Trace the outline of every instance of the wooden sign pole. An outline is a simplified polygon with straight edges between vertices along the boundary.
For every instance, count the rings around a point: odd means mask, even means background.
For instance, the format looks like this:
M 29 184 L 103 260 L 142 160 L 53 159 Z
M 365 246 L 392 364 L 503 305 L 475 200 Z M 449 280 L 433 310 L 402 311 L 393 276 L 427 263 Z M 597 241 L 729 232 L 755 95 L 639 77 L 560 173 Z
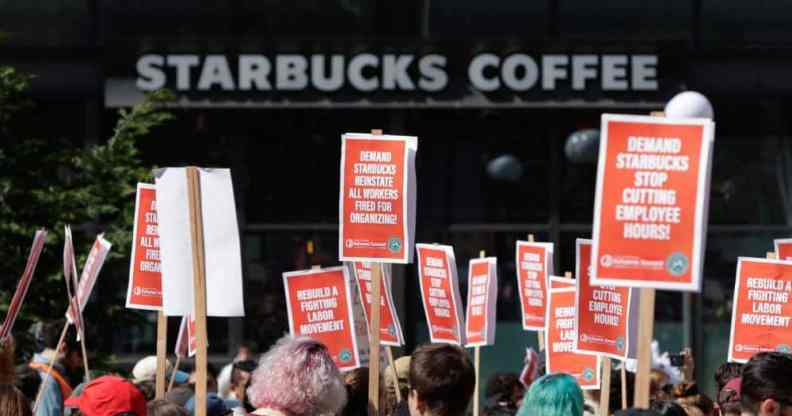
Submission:
M 374 416 L 379 415 L 379 393 L 380 361 L 380 300 L 381 294 L 382 264 L 374 261 L 371 268 L 371 281 L 372 285 L 371 294 L 370 314 L 369 343 L 369 416 Z
M 600 393 L 600 398 L 599 415 L 604 416 L 609 415 L 609 407 L 611 383 L 611 359 L 606 356 L 602 356 L 602 370 Z
M 371 293 L 370 316 L 369 339 L 369 386 L 368 395 L 369 405 L 368 412 L 369 416 L 379 416 L 379 408 L 380 354 L 380 321 L 381 309 L 380 307 L 382 271 L 382 263 L 373 262 L 371 269 L 371 282 L 372 286 Z M 383 133 L 381 129 L 371 129 L 371 135 L 382 135 Z
M 654 319 L 655 299 L 656 290 L 652 288 L 640 288 L 640 295 L 639 319 L 638 342 L 637 369 L 635 384 L 635 397 L 634 406 L 645 409 L 649 408 L 650 400 L 650 392 L 652 353 L 651 345 L 653 336 Z
M 388 345 L 385 349 L 390 368 L 391 366 L 393 377 L 393 381 L 396 388 L 395 389 L 396 399 L 397 403 L 401 403 L 402 399 L 401 391 L 399 387 L 399 380 L 395 365 L 395 361 L 393 356 L 392 347 Z
M 177 354 L 175 364 L 171 373 L 170 381 L 169 381 L 167 390 L 168 392 L 172 390 L 173 388 L 176 377 L 176 375 L 179 370 L 179 369 L 181 362 L 181 356 Z
M 195 327 L 196 329 L 196 364 L 195 369 L 196 373 L 195 394 L 195 416 L 207 416 L 207 346 L 206 305 L 205 258 L 203 230 L 203 224 L 201 202 L 201 194 L 199 174 L 197 167 L 187 167 L 188 194 L 193 261 Z
M 474 357 L 475 379 L 475 383 L 473 411 L 473 416 L 479 416 L 480 410 L 480 355 L 480 346 L 474 346 Z M 485 250 L 481 250 L 479 254 L 479 258 L 484 258 L 486 254 Z
M 535 333 L 537 333 L 537 342 L 539 351 L 543 351 L 545 347 L 545 335 L 543 330 L 539 330 Z M 527 235 L 528 242 L 535 242 L 535 238 L 533 233 Z M 546 278 L 546 282 L 547 284 L 547 280 Z
M 156 350 L 157 352 L 157 365 L 156 382 L 155 399 L 163 399 L 165 394 L 166 380 L 167 346 L 167 318 L 161 309 L 158 313 Z
M 624 360 L 622 361 L 621 372 L 620 370 L 621 376 L 621 385 L 622 409 L 628 409 L 627 384 L 626 368 Z

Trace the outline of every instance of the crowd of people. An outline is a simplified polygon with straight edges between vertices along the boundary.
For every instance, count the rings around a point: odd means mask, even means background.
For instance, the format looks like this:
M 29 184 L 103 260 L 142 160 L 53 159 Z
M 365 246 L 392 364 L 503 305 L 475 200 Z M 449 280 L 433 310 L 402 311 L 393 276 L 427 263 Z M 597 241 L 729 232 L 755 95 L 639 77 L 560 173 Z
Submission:
M 77 344 L 66 342 L 57 349 L 61 327 L 58 322 L 38 326 L 35 332 L 35 356 L 28 362 L 18 364 L 12 337 L 0 346 L 0 416 L 182 416 L 195 414 L 196 401 L 193 376 L 167 366 L 169 389 L 163 398 L 155 399 L 156 357 L 147 357 L 137 362 L 128 378 L 118 374 L 102 375 L 87 383 L 80 383 L 78 374 L 83 362 L 81 350 Z M 369 411 L 369 371 L 363 367 L 341 374 L 324 345 L 310 338 L 285 336 L 257 359 L 251 346 L 242 345 L 237 356 L 215 377 L 213 373 L 208 381 L 207 416 L 245 415 L 274 416 L 365 416 Z M 634 375 L 627 370 L 624 390 L 620 370 L 613 370 L 609 393 L 609 414 L 621 416 L 792 416 L 792 355 L 779 352 L 763 352 L 755 355 L 747 364 L 725 363 L 713 374 L 719 390 L 714 400 L 700 391 L 692 377 L 692 357 L 689 353 L 680 378 L 659 368 L 652 371 L 651 404 L 648 409 L 625 408 L 624 403 L 633 403 Z M 383 371 L 379 395 L 380 413 L 389 416 L 461 416 L 469 414 L 476 383 L 475 371 L 468 352 L 459 347 L 447 344 L 425 344 L 418 347 L 408 356 L 401 357 Z M 600 392 L 581 389 L 574 378 L 565 374 L 542 374 L 541 364 L 535 377 L 518 376 L 517 372 L 496 374 L 482 385 L 485 399 L 480 407 L 483 416 L 601 416 Z

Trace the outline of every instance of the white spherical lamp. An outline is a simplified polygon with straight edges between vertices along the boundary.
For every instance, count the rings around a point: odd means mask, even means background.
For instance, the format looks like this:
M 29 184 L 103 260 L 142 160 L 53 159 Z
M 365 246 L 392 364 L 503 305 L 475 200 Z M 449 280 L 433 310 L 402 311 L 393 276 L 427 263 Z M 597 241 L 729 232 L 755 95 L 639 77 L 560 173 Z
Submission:
M 674 96 L 665 106 L 665 117 L 672 118 L 702 118 L 713 119 L 714 115 L 712 104 L 703 94 L 693 91 L 685 91 Z

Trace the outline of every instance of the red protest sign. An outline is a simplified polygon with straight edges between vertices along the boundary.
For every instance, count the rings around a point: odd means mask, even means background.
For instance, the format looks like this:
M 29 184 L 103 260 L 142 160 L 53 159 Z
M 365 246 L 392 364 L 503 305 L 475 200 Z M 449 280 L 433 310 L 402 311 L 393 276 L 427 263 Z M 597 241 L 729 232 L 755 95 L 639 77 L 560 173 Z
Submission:
M 550 276 L 549 281 L 550 285 L 550 289 L 564 289 L 575 288 L 576 284 L 575 279 L 567 277 L 555 276 Z
M 548 276 L 552 275 L 553 243 L 536 243 L 517 240 L 516 249 L 517 280 L 522 314 L 522 325 L 524 330 L 531 330 L 540 331 L 544 330 L 544 321 L 546 313 L 546 295 L 548 284 Z
M 342 148 L 341 165 L 339 255 L 341 261 L 373 261 L 391 263 L 408 263 L 412 261 L 415 214 L 415 179 L 414 158 L 417 147 L 417 137 L 349 133 L 342 136 Z
M 391 290 L 391 268 L 389 264 L 383 264 L 381 268 L 382 272 L 380 276 L 381 280 L 380 344 L 384 345 L 399 346 L 404 345 L 402 330 L 395 307 L 393 302 Z M 363 305 L 364 313 L 368 328 L 371 326 L 369 320 L 372 296 L 371 293 L 371 277 L 372 273 L 371 262 L 354 262 L 352 265 L 352 271 L 356 281 L 360 298 L 364 300 Z
M 467 347 L 493 345 L 495 340 L 497 290 L 497 261 L 495 257 L 470 259 L 468 273 L 468 298 L 466 316 L 465 338 Z
M 577 352 L 591 354 L 601 354 L 621 360 L 635 357 L 638 321 L 638 302 L 639 290 L 624 287 L 604 286 L 594 286 L 590 282 L 591 240 L 577 239 L 576 244 L 576 309 L 577 313 L 576 320 L 577 335 L 574 348 Z
M 433 343 L 449 343 L 462 346 L 464 342 L 464 334 L 462 328 L 461 303 L 456 265 L 452 246 L 428 244 L 417 244 L 419 281 L 422 299 L 431 341 Z
M 775 239 L 774 242 L 775 251 L 776 255 L 779 260 L 792 260 L 792 239 Z
M 196 331 L 195 327 L 196 323 L 193 313 L 182 317 L 175 347 L 175 354 L 180 357 L 191 357 L 196 354 L 197 346 L 197 341 L 195 335 Z
M 714 125 L 711 121 L 700 119 L 680 119 L 604 114 L 602 121 L 593 231 L 592 284 L 693 291 L 700 291 L 709 190 Z
M 76 263 L 73 245 L 73 241 L 70 226 L 66 225 L 64 229 L 63 272 L 69 303 L 66 316 L 69 317 L 69 310 L 76 310 L 80 311 L 69 318 L 69 323 L 74 324 L 77 331 L 77 340 L 80 340 L 83 331 L 82 320 L 82 310 L 78 307 L 77 299 L 74 293 L 78 284 L 77 278 Z
M 38 261 L 46 240 L 47 231 L 43 229 L 36 231 L 33 243 L 27 261 L 25 268 L 10 303 L 0 331 L 0 346 L 8 336 L 11 334 L 15 321 L 20 311 L 37 265 Z
M 113 245 L 103 238 L 103 234 L 98 235 L 86 260 L 76 292 L 75 297 L 81 313 L 83 312 L 94 287 L 99 273 L 108 254 Z M 75 321 L 75 315 L 73 309 L 69 308 L 67 311 L 67 317 L 71 323 Z
M 290 332 L 294 336 L 308 336 L 325 344 L 338 368 L 342 371 L 357 368 L 360 364 L 353 318 L 351 294 L 346 269 L 342 267 L 326 268 L 283 273 L 284 288 L 286 293 Z
M 746 362 L 753 355 L 759 352 L 770 351 L 792 352 L 792 300 L 789 296 L 792 292 L 792 261 L 740 257 L 738 261 L 729 349 L 729 361 Z
M 126 307 L 131 309 L 162 310 L 162 278 L 160 260 L 160 243 L 156 205 L 156 189 L 154 185 L 142 183 L 138 183 L 133 230 L 133 235 L 129 281 L 127 294 Z
M 547 374 L 566 373 L 574 377 L 582 389 L 587 390 L 599 389 L 600 381 L 600 356 L 581 354 L 574 351 L 575 332 L 575 303 L 576 297 L 574 288 L 550 289 L 549 294 L 545 333 L 547 338 L 547 344 L 545 349 Z

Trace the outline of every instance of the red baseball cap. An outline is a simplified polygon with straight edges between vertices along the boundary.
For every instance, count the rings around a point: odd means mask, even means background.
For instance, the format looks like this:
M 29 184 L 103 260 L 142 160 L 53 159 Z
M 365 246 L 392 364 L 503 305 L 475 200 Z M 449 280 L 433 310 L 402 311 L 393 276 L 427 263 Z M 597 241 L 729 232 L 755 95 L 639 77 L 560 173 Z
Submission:
M 131 413 L 137 416 L 146 416 L 147 403 L 142 393 L 128 380 L 115 376 L 104 376 L 94 380 L 87 384 L 80 395 L 69 397 L 64 404 L 69 407 L 78 407 L 85 416 L 113 416 L 124 413 Z

